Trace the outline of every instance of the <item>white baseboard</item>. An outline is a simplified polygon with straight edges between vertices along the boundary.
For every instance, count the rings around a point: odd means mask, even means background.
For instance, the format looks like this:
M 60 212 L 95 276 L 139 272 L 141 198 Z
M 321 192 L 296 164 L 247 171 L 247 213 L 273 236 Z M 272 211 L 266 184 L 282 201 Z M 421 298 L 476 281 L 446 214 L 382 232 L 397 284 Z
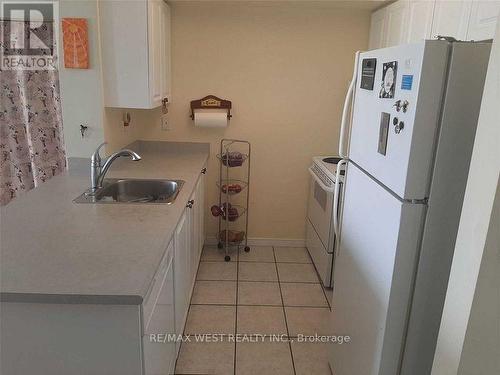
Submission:
M 247 243 L 251 246 L 265 246 L 288 247 L 305 247 L 305 243 L 306 243 L 305 239 L 293 239 L 271 238 L 249 238 Z M 217 245 L 217 240 L 212 236 L 205 238 L 205 245 Z

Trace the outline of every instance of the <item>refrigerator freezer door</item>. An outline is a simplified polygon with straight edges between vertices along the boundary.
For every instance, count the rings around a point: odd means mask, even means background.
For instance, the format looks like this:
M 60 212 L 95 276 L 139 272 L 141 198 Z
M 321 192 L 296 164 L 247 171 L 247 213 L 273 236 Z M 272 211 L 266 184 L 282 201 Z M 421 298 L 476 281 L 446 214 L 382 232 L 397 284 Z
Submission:
M 432 182 L 429 198 L 427 215 L 422 241 L 422 247 L 417 275 L 403 363 L 401 374 L 408 375 L 427 374 L 431 372 L 436 342 L 438 335 L 443 307 L 448 284 L 448 277 L 452 262 L 470 163 L 481 104 L 482 95 L 490 55 L 491 43 L 455 43 L 450 58 L 449 76 L 441 121 L 439 142 L 437 148 Z
M 342 237 L 339 251 L 336 257 L 334 279 L 334 295 L 335 307 L 332 312 L 334 335 L 350 335 L 352 341 L 347 344 L 331 344 L 330 364 L 335 375 L 361 374 L 366 375 L 393 375 L 397 374 L 403 343 L 414 272 L 418 256 L 419 238 L 425 212 L 425 205 L 404 203 L 352 164 L 348 166 L 343 216 Z
M 428 195 L 435 140 L 438 127 L 441 101 L 446 73 L 449 44 L 444 41 L 426 41 L 420 43 L 405 45 L 365 52 L 360 55 L 360 60 L 371 58 L 377 59 L 374 90 L 356 90 L 349 151 L 349 158 L 400 197 L 404 199 L 425 199 Z M 389 128 L 381 134 L 381 117 L 384 112 L 389 118 Z M 358 69 L 358 82 L 362 79 Z

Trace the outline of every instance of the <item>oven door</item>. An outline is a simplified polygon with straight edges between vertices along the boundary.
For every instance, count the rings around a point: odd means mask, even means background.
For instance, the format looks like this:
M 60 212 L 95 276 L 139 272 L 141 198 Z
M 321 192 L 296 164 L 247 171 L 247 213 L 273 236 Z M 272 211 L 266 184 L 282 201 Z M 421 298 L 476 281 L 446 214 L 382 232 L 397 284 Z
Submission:
M 333 235 L 330 236 L 332 229 L 332 214 L 333 208 L 334 186 L 330 187 L 326 186 L 314 172 L 312 169 L 309 169 L 311 176 L 312 176 L 308 204 L 308 219 L 318 236 L 326 251 L 329 253 L 333 253 Z M 332 242 L 330 239 L 332 236 Z

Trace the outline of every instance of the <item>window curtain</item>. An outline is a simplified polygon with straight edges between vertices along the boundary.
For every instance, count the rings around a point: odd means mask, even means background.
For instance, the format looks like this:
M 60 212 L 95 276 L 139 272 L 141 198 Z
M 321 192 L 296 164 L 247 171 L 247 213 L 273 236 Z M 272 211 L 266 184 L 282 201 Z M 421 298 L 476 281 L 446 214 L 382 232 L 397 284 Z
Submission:
M 42 183 L 65 170 L 66 166 L 66 158 L 63 139 L 62 118 L 58 70 L 5 70 L 0 72 L 0 205 L 5 205 L 16 197 Z M 0 21 L 2 28 L 9 22 L 9 27 L 23 27 L 23 22 L 16 21 Z

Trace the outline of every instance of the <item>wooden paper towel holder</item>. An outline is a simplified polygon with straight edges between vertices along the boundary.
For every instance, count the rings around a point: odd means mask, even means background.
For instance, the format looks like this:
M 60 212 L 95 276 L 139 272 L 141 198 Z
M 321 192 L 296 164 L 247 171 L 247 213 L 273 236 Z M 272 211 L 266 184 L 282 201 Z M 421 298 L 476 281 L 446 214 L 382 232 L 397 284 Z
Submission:
M 199 100 L 195 100 L 191 101 L 191 113 L 190 117 L 194 120 L 194 109 L 227 109 L 227 117 L 229 121 L 232 116 L 231 114 L 232 102 L 228 100 L 221 99 L 213 95 L 208 95 Z

